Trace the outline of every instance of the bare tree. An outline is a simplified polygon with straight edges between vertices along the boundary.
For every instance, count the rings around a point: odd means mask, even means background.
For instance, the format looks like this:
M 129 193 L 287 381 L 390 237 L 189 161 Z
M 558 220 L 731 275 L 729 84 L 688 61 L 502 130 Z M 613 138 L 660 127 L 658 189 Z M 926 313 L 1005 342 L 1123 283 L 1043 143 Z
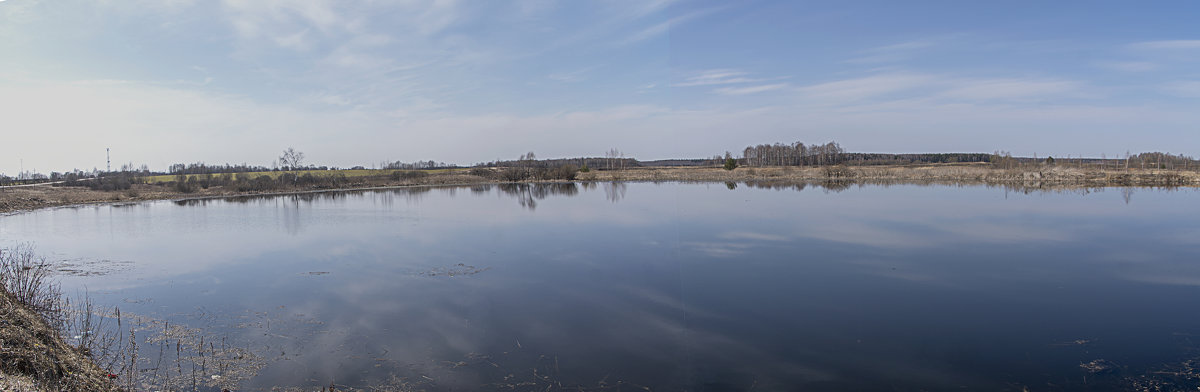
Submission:
M 297 151 L 293 147 L 288 147 L 279 158 L 279 165 L 286 170 L 295 170 L 301 167 L 305 158 L 304 153 Z
M 535 153 L 532 150 L 526 153 L 521 155 L 518 160 L 521 166 L 527 168 L 532 168 L 537 158 Z
M 618 150 L 614 147 L 615 148 L 604 153 L 605 161 L 609 162 L 608 163 L 608 170 L 617 169 L 624 169 L 625 153 Z

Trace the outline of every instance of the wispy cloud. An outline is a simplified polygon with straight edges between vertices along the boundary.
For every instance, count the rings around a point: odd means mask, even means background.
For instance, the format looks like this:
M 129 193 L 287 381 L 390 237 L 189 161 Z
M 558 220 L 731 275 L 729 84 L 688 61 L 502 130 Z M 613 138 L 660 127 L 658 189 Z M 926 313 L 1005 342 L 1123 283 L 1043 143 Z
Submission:
M 715 85 L 742 83 L 750 83 L 763 81 L 763 79 L 754 79 L 745 77 L 746 73 L 741 71 L 728 69 L 715 69 L 713 70 L 703 71 L 693 76 L 689 77 L 682 82 L 671 85 L 674 87 L 685 87 Z
M 693 19 L 715 12 L 717 9 L 713 9 L 709 9 L 693 11 L 686 14 L 674 17 L 666 21 L 648 27 L 631 35 L 621 42 L 622 46 L 646 40 L 668 32 L 672 27 L 676 27 Z
M 1083 93 L 1081 82 L 1062 80 L 997 79 L 987 79 L 971 80 L 950 81 L 951 87 L 940 94 L 941 97 L 958 100 L 1006 100 L 1073 97 L 1079 98 L 1088 96 Z
M 248 39 L 266 38 L 287 47 L 300 48 L 309 47 L 309 43 L 297 41 L 306 29 L 313 28 L 324 33 L 329 33 L 346 26 L 347 22 L 338 11 L 334 10 L 331 2 L 312 0 L 306 1 L 272 2 L 241 0 L 224 0 L 223 5 L 230 23 L 241 37 Z
M 1181 80 L 1167 83 L 1162 86 L 1162 90 L 1170 94 L 1183 97 L 1192 98 L 1200 98 L 1200 81 L 1190 80 Z
M 786 76 L 768 78 L 748 77 L 749 73 L 734 69 L 713 69 L 695 73 L 685 79 L 681 82 L 671 84 L 672 87 L 685 87 L 706 86 L 736 84 L 756 83 L 786 79 L 790 78 Z
M 1155 62 L 1143 61 L 1116 61 L 1112 62 L 1102 62 L 1097 64 L 1097 66 L 1108 69 L 1126 72 L 1145 72 L 1154 71 L 1160 69 L 1161 65 Z
M 1200 40 L 1162 40 L 1158 41 L 1148 41 L 1129 44 L 1128 47 L 1136 49 L 1154 49 L 1158 50 L 1165 49 L 1171 50 L 1180 49 L 1200 49 Z
M 1024 101 L 1054 98 L 1094 98 L 1096 94 L 1089 92 L 1085 84 L 1077 81 L 1058 79 L 1004 78 L 971 78 L 931 74 L 909 73 L 887 73 L 818 84 L 797 89 L 802 100 L 827 104 L 856 104 L 866 102 L 921 99 L 945 103 L 989 101 Z
M 744 87 L 727 87 L 714 89 L 714 92 L 726 95 L 745 95 L 781 89 L 787 87 L 787 84 L 771 84 L 769 85 L 764 85 Z
M 850 101 L 859 101 L 905 91 L 928 85 L 936 80 L 932 77 L 920 74 L 902 73 L 884 74 L 824 83 L 800 88 L 799 91 L 802 98 L 830 103 Z
M 599 68 L 594 66 L 572 71 L 553 73 L 546 76 L 549 79 L 556 81 L 568 83 L 579 82 L 585 80 L 588 74 Z
M 846 60 L 847 63 L 860 64 L 868 64 L 894 62 L 907 59 L 920 50 L 934 46 L 933 41 L 921 40 L 917 40 L 888 45 L 867 49 L 860 52 L 861 56 Z
M 733 232 L 728 232 L 720 234 L 718 237 L 728 240 L 742 240 L 765 241 L 787 241 L 791 239 L 782 235 L 744 231 L 735 231 Z
M 308 95 L 308 99 L 315 102 L 328 105 L 341 106 L 346 106 L 352 103 L 349 99 L 341 95 L 325 93 L 314 93 Z

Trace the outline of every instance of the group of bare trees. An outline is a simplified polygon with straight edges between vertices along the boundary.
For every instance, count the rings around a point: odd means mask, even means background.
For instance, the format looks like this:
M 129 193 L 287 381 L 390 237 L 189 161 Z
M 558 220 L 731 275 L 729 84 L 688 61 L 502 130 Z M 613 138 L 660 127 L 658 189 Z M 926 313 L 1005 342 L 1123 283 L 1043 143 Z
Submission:
M 835 142 L 830 142 L 825 144 L 807 145 L 801 142 L 795 142 L 791 144 L 776 143 L 772 144 L 764 144 L 746 147 L 743 151 L 743 164 L 750 166 L 792 166 L 815 165 L 827 165 L 841 163 L 844 159 L 845 150 Z
M 1131 156 L 1126 152 L 1126 163 L 1127 169 L 1131 164 L 1141 168 L 1176 169 L 1188 170 L 1200 168 L 1196 159 L 1182 154 L 1174 155 L 1163 152 L 1148 152 Z
M 626 168 L 627 161 L 624 153 L 614 147 L 605 153 L 605 161 L 608 170 L 622 170 Z

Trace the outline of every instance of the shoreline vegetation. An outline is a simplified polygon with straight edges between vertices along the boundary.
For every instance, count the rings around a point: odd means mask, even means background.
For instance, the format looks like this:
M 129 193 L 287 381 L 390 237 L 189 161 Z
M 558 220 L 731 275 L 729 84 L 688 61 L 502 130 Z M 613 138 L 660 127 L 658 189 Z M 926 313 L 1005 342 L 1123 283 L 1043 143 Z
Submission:
M 850 165 L 808 166 L 744 166 L 728 169 L 718 166 L 635 167 L 593 170 L 567 164 L 548 168 L 527 167 L 415 170 L 337 170 L 290 172 L 199 174 L 168 176 L 139 176 L 119 173 L 99 178 L 28 186 L 0 188 L 0 213 L 15 213 L 53 207 L 93 204 L 126 203 L 154 200 L 174 200 L 385 188 L 390 187 L 553 182 L 690 182 L 739 183 L 776 186 L 814 184 L 837 188 L 859 185 L 976 185 L 1009 187 L 1019 191 L 1102 188 L 1111 187 L 1200 187 L 1200 167 L 1165 169 L 1119 168 L 1037 164 L 999 166 L 994 163 L 929 163 L 921 164 L 856 166 Z
M 59 391 L 119 391 L 117 385 L 113 382 L 114 374 L 104 371 L 100 365 L 113 354 L 108 348 L 116 347 L 102 340 L 106 339 L 90 332 L 100 329 L 90 304 L 85 297 L 82 306 L 78 307 L 71 303 L 51 280 L 52 268 L 28 246 L 20 246 L 12 249 L 0 249 L 0 349 L 0 390 L 24 392 Z M 68 343 L 67 337 L 76 334 L 75 344 Z

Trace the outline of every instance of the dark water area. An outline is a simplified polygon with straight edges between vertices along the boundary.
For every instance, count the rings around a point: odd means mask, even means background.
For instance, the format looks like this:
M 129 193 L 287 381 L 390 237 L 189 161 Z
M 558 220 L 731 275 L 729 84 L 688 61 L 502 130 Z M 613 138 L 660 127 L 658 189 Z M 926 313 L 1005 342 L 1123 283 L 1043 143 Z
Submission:
M 262 359 L 254 376 L 240 383 L 240 391 L 294 387 L 406 385 L 434 390 L 829 390 L 1127 390 L 1146 385 L 1189 386 L 1189 361 L 1200 357 L 1200 195 L 1195 190 L 1109 189 L 1100 191 L 1019 193 L 988 187 L 899 186 L 759 188 L 742 184 L 665 184 L 633 183 L 483 186 L 405 189 L 64 208 L 0 217 L 0 246 L 31 242 L 65 273 L 59 278 L 67 294 L 85 291 L 98 302 L 131 313 L 201 329 Z M 143 367 L 154 367 L 155 345 L 143 347 Z

